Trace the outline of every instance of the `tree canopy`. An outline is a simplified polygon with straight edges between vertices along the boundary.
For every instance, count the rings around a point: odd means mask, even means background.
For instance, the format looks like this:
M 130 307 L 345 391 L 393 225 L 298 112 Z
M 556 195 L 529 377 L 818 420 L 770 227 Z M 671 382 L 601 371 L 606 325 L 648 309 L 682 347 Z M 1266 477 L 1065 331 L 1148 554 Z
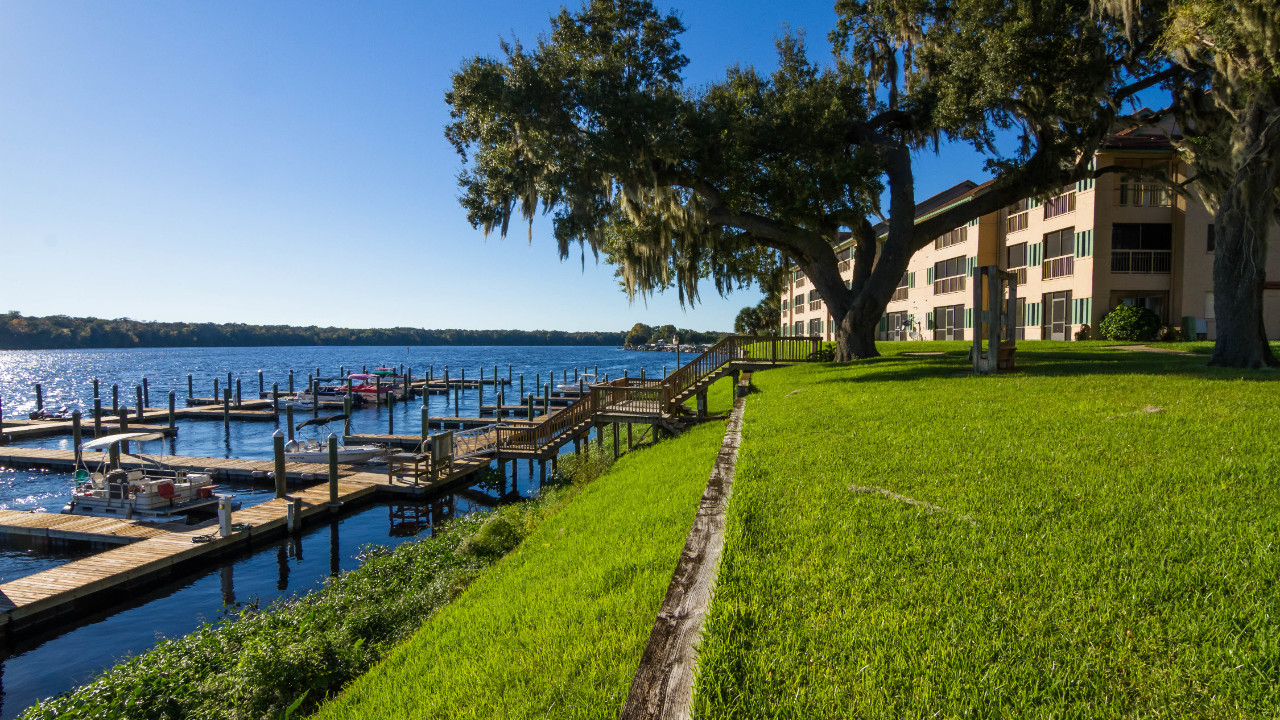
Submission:
M 724 80 L 694 89 L 683 85 L 679 18 L 657 12 L 647 0 L 593 0 L 574 13 L 563 9 L 533 49 L 514 42 L 500 44 L 501 58 L 475 57 L 456 72 L 447 98 L 453 114 L 446 133 L 463 159 L 461 202 L 474 226 L 506 235 L 516 211 L 529 225 L 538 213 L 551 213 L 559 253 L 566 258 L 574 244 L 617 265 L 625 289 L 634 296 L 673 287 L 683 301 L 697 301 L 700 281 L 710 280 L 721 294 L 744 283 L 768 281 L 782 260 L 802 267 L 837 322 L 838 359 L 875 355 L 874 330 L 912 254 L 944 232 L 1031 194 L 1046 194 L 1091 172 L 1088 162 L 1129 96 L 1159 81 L 1132 39 L 1100 22 L 1089 0 L 913 0 L 840 0 L 829 62 L 811 62 L 803 38 L 789 33 L 778 40 L 778 66 L 768 75 L 750 67 L 729 67 Z M 912 153 L 940 142 L 968 142 L 989 155 L 995 182 L 967 202 L 924 219 L 916 218 Z M 852 232 L 855 242 L 853 288 L 844 285 L 833 248 L 843 228 Z M 1012 128 L 1019 141 L 1002 149 L 995 138 Z M 878 243 L 874 223 L 883 216 L 885 238 Z M 879 203 L 887 188 L 890 206 Z

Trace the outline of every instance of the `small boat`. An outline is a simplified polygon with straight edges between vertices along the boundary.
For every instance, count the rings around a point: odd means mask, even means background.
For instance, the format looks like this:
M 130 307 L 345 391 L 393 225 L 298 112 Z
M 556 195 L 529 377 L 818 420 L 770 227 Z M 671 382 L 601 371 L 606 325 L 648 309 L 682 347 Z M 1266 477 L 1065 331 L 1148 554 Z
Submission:
M 327 444 L 316 438 L 290 440 L 284 447 L 286 462 L 329 463 L 329 456 Z M 345 446 L 340 441 L 337 450 L 339 464 L 364 464 L 386 454 L 386 448 L 376 445 L 363 445 Z M 330 415 L 310 419 L 298 424 L 294 429 L 299 431 L 308 426 L 323 428 L 332 422 L 346 419 L 347 414 Z
M 400 378 L 399 374 L 396 368 L 386 367 L 379 367 L 372 370 L 369 374 L 387 379 L 388 378 Z
M 97 472 L 83 467 L 75 471 L 72 498 L 62 509 L 62 514 L 70 514 L 133 520 L 143 522 L 188 523 L 195 517 L 211 517 L 216 514 L 218 503 L 226 496 L 215 493 L 217 487 L 209 473 L 194 473 L 183 470 L 169 470 L 156 460 L 151 460 L 157 467 L 125 470 L 107 468 L 105 461 Z M 118 443 L 127 441 L 140 443 L 164 438 L 162 433 L 117 433 L 83 443 L 79 449 L 81 456 L 87 451 L 105 451 Z M 233 501 L 231 509 L 238 509 L 241 503 Z
M 383 403 L 394 402 L 401 397 L 401 385 L 397 385 L 394 378 L 383 379 L 379 376 L 372 374 L 357 373 L 349 375 L 352 393 L 358 393 L 367 401 L 372 402 L 377 401 Z
M 577 391 L 581 388 L 588 388 L 598 382 L 595 374 L 591 373 L 586 373 L 579 376 L 579 380 L 571 382 L 564 382 L 556 385 L 556 389 L 560 391 Z
M 27 415 L 29 419 L 35 421 L 63 421 L 72 419 L 72 408 L 69 406 L 65 406 L 54 412 L 44 409 L 32 411 Z

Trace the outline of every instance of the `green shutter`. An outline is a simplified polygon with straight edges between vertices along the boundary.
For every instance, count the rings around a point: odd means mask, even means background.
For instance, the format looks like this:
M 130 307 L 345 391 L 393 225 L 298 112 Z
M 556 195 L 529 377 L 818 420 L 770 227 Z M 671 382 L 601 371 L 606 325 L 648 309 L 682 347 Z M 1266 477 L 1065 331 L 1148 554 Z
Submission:
M 934 322 L 934 312 L 927 312 L 925 318 L 926 316 L 925 326 L 926 324 L 926 329 L 931 330 L 935 329 Z
M 909 272 L 907 278 L 907 286 L 910 290 L 915 288 L 915 272 Z
M 887 330 L 887 316 L 882 316 L 879 323 L 879 331 L 883 333 Z
M 969 277 L 974 277 L 976 265 L 976 257 L 972 257 L 966 256 L 966 275 Z
M 932 285 L 934 282 L 934 268 L 928 268 L 926 272 L 926 283 Z
M 973 328 L 973 308 L 965 308 L 964 313 L 964 328 Z
M 1093 247 L 1093 230 L 1086 230 L 1075 233 L 1074 244 L 1074 257 L 1079 258 L 1088 257 L 1092 255 Z

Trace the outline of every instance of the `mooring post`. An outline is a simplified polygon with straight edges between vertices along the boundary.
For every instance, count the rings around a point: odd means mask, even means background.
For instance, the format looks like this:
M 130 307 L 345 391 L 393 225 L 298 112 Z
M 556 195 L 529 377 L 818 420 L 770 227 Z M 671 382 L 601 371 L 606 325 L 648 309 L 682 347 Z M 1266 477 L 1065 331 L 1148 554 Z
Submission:
M 120 447 L 121 443 L 113 443 L 109 446 L 108 459 L 110 469 L 115 470 L 120 468 Z
M 233 384 L 232 381 L 232 372 L 228 370 L 227 375 L 226 383 L 226 387 L 229 391 L 231 389 Z
M 594 366 L 594 373 L 593 373 L 597 378 L 597 383 L 598 381 L 599 373 L 598 364 L 597 364 L 595 365 Z
M 116 417 L 119 413 L 119 389 L 117 384 L 112 384 L 112 415 Z
M 640 371 L 640 380 L 643 381 L 646 379 L 646 372 L 645 367 L 641 366 Z
M 427 383 L 429 383 L 433 380 L 434 372 L 434 363 L 429 364 L 428 372 L 426 378 Z
M 320 387 L 320 382 L 317 376 L 312 387 L 312 392 L 313 418 L 318 416 L 320 405 L 320 399 L 319 395 Z
M 289 393 L 292 394 L 295 392 L 294 377 L 294 371 L 290 367 L 288 375 L 288 383 Z
M 272 436 L 274 467 L 274 481 L 276 498 L 284 498 L 286 493 L 285 474 L 284 435 L 281 431 L 277 429 Z
M 408 403 L 412 398 L 412 367 L 410 366 L 407 370 L 404 379 L 404 393 L 403 402 Z
M 453 389 L 454 398 L 453 401 L 455 413 L 459 413 L 460 389 L 462 385 L 455 385 Z M 447 397 L 447 391 L 446 393 L 446 399 Z
M 140 424 L 145 420 L 143 403 L 144 399 L 142 386 L 140 385 L 135 386 L 136 410 L 136 418 Z
M 142 379 L 142 396 L 143 406 L 149 408 L 150 404 L 149 399 L 149 386 L 148 379 L 144 376 Z
M 128 413 L 123 413 L 117 416 L 118 424 L 118 430 L 121 434 L 128 432 Z M 128 441 L 123 441 L 118 444 L 123 452 L 127 454 L 129 449 Z
M 519 383 L 520 397 L 524 397 L 525 393 L 524 375 L 522 372 L 519 376 Z
M 388 417 L 388 435 L 394 435 L 394 414 L 395 412 L 393 403 L 387 403 Z
M 327 436 L 328 454 L 328 464 L 329 498 L 330 508 L 336 511 L 338 504 L 338 441 L 335 434 L 331 433 Z
M 498 365 L 495 364 L 493 368 L 493 381 L 495 388 L 499 385 L 498 369 Z
M 675 352 L 676 356 L 676 360 L 675 362 L 677 370 L 681 367 L 680 347 L 677 343 Z
M 478 394 L 477 397 L 477 402 L 478 408 L 482 408 L 484 403 L 483 380 L 483 367 L 480 372 L 481 372 L 481 376 L 480 380 L 477 385 Z
M 612 425 L 613 445 L 613 449 L 614 459 L 617 460 L 620 455 L 620 448 L 619 446 L 620 442 L 619 423 L 615 421 Z
M 526 396 L 527 404 L 528 420 L 533 421 L 535 417 L 535 399 L 533 395 Z
M 40 383 L 35 383 L 34 387 L 36 398 L 36 403 L 38 412 L 43 409 L 43 400 L 42 387 Z
M 93 398 L 99 398 L 99 380 L 96 376 L 93 379 Z
M 543 408 L 543 412 L 548 415 L 550 414 L 550 399 L 551 383 L 547 383 L 544 387 Z
M 278 383 L 273 382 L 272 391 L 271 395 L 273 412 L 278 416 L 280 408 L 279 407 L 279 392 Z
M 223 402 L 223 411 L 224 427 L 229 429 L 230 418 L 231 394 L 231 390 L 229 387 L 224 389 Z
M 496 394 L 496 418 L 498 422 L 501 422 L 503 418 L 504 391 L 498 391 Z
M 242 384 L 241 379 L 237 377 L 235 381 L 235 405 L 238 409 L 242 407 Z
M 423 396 L 424 401 L 420 409 L 421 419 L 421 430 L 420 432 L 421 440 L 425 442 L 428 438 L 429 432 L 429 411 L 426 399 L 426 395 Z
M 71 418 L 72 422 L 73 449 L 78 462 L 82 437 L 81 416 L 81 412 L 77 409 L 72 412 Z
M 301 529 L 302 512 L 301 497 L 292 498 L 287 507 L 287 519 L 288 529 L 291 534 L 297 534 Z
M 576 366 L 575 368 L 574 377 L 574 382 L 577 383 L 579 379 L 579 370 Z
M 213 383 L 213 391 L 212 398 L 215 404 L 221 396 L 220 387 L 220 382 L 218 378 L 214 378 Z
M 219 497 L 218 506 L 219 534 L 222 537 L 228 537 L 231 533 L 232 511 L 232 498 L 228 496 Z
M 362 368 L 361 373 L 364 374 L 368 374 L 368 370 L 367 365 L 362 365 Z
M 189 373 L 187 376 L 187 381 L 188 393 L 187 398 L 189 402 L 194 396 L 193 381 L 193 375 Z
M 262 368 L 257 371 L 258 383 L 259 388 L 258 391 L 258 398 L 262 400 L 265 396 L 264 376 Z
M 171 430 L 176 427 L 176 394 L 173 390 L 168 393 L 168 425 Z
M 94 425 L 94 437 L 96 438 L 101 436 L 102 432 L 101 424 L 102 408 L 101 398 L 94 398 L 94 411 L 93 415 Z
M 540 372 L 535 374 L 534 393 L 536 395 L 538 388 L 542 388 L 542 384 L 540 378 Z
M 349 394 L 344 397 L 343 403 L 344 419 L 344 437 L 351 435 L 351 422 L 352 400 L 351 395 Z
M 292 402 L 286 404 L 286 419 L 288 438 L 290 441 L 294 441 L 294 406 Z
M 513 378 L 513 366 L 509 362 L 508 367 L 508 372 L 507 383 L 510 384 Z

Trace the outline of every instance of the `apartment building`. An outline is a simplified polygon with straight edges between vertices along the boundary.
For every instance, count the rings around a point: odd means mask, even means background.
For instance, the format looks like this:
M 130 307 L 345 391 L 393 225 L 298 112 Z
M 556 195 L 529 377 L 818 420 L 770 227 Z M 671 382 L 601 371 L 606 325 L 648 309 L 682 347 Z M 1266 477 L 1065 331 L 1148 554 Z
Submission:
M 1029 198 L 955 228 L 913 256 L 880 324 L 879 339 L 972 339 L 974 268 L 994 264 L 1015 274 L 1018 282 L 1015 324 L 1018 339 L 1072 340 L 1120 304 L 1140 305 L 1154 311 L 1165 324 L 1191 329 L 1200 337 L 1215 338 L 1212 277 L 1214 237 L 1211 215 L 1201 202 L 1180 197 L 1157 184 L 1135 180 L 1117 173 L 1067 186 L 1045 202 Z M 1131 132 L 1110 137 L 1094 160 L 1098 167 L 1118 166 L 1165 169 L 1180 180 L 1185 171 L 1163 134 Z M 795 270 L 782 299 L 780 324 L 783 335 L 817 335 L 834 339 L 832 319 L 801 271 Z M 1273 227 L 1270 233 L 1264 318 L 1268 338 L 1280 338 L 1280 231 Z M 917 217 L 922 219 L 981 193 L 986 187 L 967 180 L 917 205 Z M 850 241 L 839 248 L 842 274 L 851 285 Z

